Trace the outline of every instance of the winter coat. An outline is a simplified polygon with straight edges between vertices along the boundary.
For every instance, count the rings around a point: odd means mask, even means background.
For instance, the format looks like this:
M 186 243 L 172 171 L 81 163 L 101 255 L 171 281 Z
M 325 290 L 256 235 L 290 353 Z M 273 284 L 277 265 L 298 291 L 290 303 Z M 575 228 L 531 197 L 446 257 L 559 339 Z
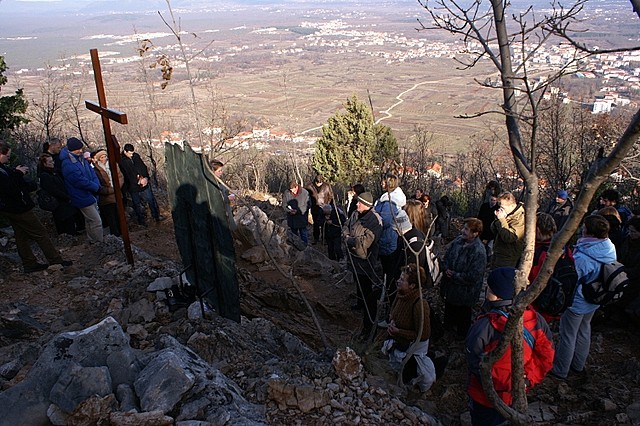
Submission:
M 30 180 L 20 171 L 0 163 L 0 212 L 15 213 L 24 213 L 30 211 L 35 205 L 30 195 L 30 193 L 36 190 L 37 186 L 34 182 Z
M 564 224 L 567 220 L 573 208 L 573 204 L 571 200 L 567 199 L 562 204 L 558 203 L 554 200 L 547 209 L 547 213 L 552 216 L 556 224 L 557 230 L 560 230 Z
M 492 224 L 491 228 L 495 235 L 494 244 L 494 255 L 492 268 L 507 266 L 516 267 L 524 248 L 525 218 L 525 214 L 524 207 L 519 203 L 513 211 L 508 214 L 505 218 L 499 219 L 496 218 Z
M 486 250 L 480 239 L 476 238 L 467 244 L 461 235 L 451 242 L 445 254 L 441 267 L 442 271 L 451 270 L 455 272 L 451 278 L 443 273 L 441 293 L 447 303 L 457 306 L 467 306 L 472 307 L 478 302 L 483 282 L 483 277 L 487 262 L 486 257 Z
M 369 275 L 371 278 L 376 276 L 375 269 L 375 265 L 378 259 L 379 249 L 379 242 L 382 231 L 382 219 L 372 208 L 362 213 L 354 212 L 347 222 L 346 228 L 345 243 L 353 261 L 353 266 L 348 262 L 350 268 L 355 268 L 354 272 L 359 275 Z
M 422 324 L 422 331 L 419 341 L 425 341 L 429 339 L 431 334 L 430 321 L 430 309 L 427 300 L 423 298 L 422 301 L 423 308 L 420 307 L 420 293 L 418 288 L 416 288 L 403 295 L 398 293 L 392 306 L 389 318 L 394 321 L 399 331 L 392 336 L 401 350 L 406 351 L 412 342 L 416 340 L 421 322 Z
M 115 191 L 113 185 L 112 179 L 109 173 L 99 164 L 95 168 L 96 173 L 100 182 L 99 197 L 98 202 L 99 206 L 111 204 L 115 204 L 116 202 Z M 116 165 L 118 173 L 118 177 L 121 187 L 124 183 L 124 177 L 118 165 Z M 105 166 L 109 167 L 108 162 Z
M 568 309 L 579 316 L 593 312 L 599 308 L 599 305 L 590 303 L 585 300 L 582 291 L 582 284 L 591 282 L 598 276 L 603 262 L 612 262 L 616 260 L 616 252 L 615 247 L 611 241 L 607 238 L 603 239 L 599 239 L 592 237 L 584 237 L 579 239 L 575 247 L 574 253 L 574 257 L 578 279 L 578 284 L 572 304 Z
M 62 161 L 62 171 L 65 184 L 73 206 L 80 209 L 91 205 L 97 202 L 96 195 L 100 187 L 98 178 L 94 170 L 82 154 L 78 155 L 70 153 L 66 147 L 61 150 L 60 154 Z
M 398 235 L 394 228 L 394 218 L 399 214 L 400 209 L 395 202 L 391 201 L 387 198 L 383 201 L 378 201 L 374 208 L 381 218 L 383 227 L 380 240 L 379 255 L 386 256 L 393 254 L 397 248 Z
M 384 192 L 380 197 L 376 204 L 386 201 L 391 201 L 400 208 L 403 208 L 406 204 L 406 196 L 400 187 L 396 187 L 393 191 L 389 192 Z
M 303 188 L 299 188 L 299 192 L 296 196 L 288 188 L 283 195 L 282 206 L 287 214 L 287 223 L 290 229 L 296 229 L 305 228 L 308 224 L 308 210 L 309 196 L 307 191 Z M 289 207 L 297 212 L 293 215 L 288 207 Z
M 42 168 L 38 176 L 41 189 L 45 191 L 55 198 L 59 203 L 57 208 L 52 212 L 55 219 L 62 221 L 74 216 L 78 210 L 70 204 L 71 199 L 68 192 L 61 174 L 53 169 L 46 169 Z
M 312 208 L 316 206 L 321 209 L 325 204 L 330 204 L 333 200 L 333 192 L 331 187 L 327 182 L 323 182 L 319 188 L 315 183 L 316 182 L 311 182 L 304 188 L 308 191 L 311 203 Z
M 492 208 L 488 202 L 484 202 L 481 206 L 479 210 L 477 218 L 483 222 L 483 230 L 480 236 L 480 240 L 489 242 L 493 240 L 495 236 L 491 228 L 492 223 L 496 218 L 495 213 L 500 206 L 496 203 Z
M 148 168 L 142 160 L 139 154 L 134 152 L 131 158 L 128 157 L 123 153 L 119 164 L 121 171 L 124 176 L 124 183 L 125 181 L 124 189 L 130 192 L 139 192 L 144 190 L 147 186 L 141 186 L 138 182 L 140 178 L 149 178 Z
M 337 239 L 341 238 L 342 232 L 342 225 L 344 225 L 346 221 L 346 218 L 342 210 L 333 206 L 329 217 L 329 221 L 327 221 L 323 214 L 321 224 L 322 222 L 324 237 L 328 240 Z
M 468 332 L 465 342 L 468 366 L 470 374 L 467 391 L 470 397 L 479 404 L 488 407 L 494 407 L 488 399 L 480 381 L 480 363 L 485 354 L 495 349 L 501 340 L 508 318 L 501 313 L 506 311 L 511 302 L 501 300 L 494 302 L 487 302 L 483 308 L 487 314 L 480 315 Z M 523 342 L 525 381 L 527 391 L 536 384 L 540 383 L 553 366 L 554 352 L 552 340 L 552 334 L 544 318 L 529 307 L 523 313 L 523 325 L 529 332 L 534 341 L 530 344 Z M 499 396 L 506 404 L 511 405 L 512 401 L 511 364 L 511 347 L 504 354 L 493 366 L 492 375 L 494 386 Z
M 425 236 L 422 232 L 414 227 L 401 236 L 398 236 L 398 254 L 397 258 L 399 263 L 398 268 L 409 264 L 410 263 L 416 263 L 416 257 L 413 251 L 418 252 L 418 265 L 424 267 L 429 281 L 430 277 L 426 260 Z M 423 283 L 425 288 L 429 283 Z

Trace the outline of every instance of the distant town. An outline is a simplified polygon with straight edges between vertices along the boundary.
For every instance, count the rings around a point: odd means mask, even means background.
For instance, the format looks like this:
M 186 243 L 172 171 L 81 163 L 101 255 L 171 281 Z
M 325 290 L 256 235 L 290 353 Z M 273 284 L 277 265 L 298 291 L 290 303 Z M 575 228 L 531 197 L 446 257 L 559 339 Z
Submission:
M 389 66 L 400 63 L 414 63 L 418 66 L 425 58 L 440 59 L 463 59 L 482 48 L 478 45 L 452 40 L 435 40 L 427 37 L 427 32 L 415 32 L 410 36 L 397 24 L 394 31 L 374 22 L 359 23 L 358 19 L 325 19 L 319 13 L 314 16 L 286 26 L 239 26 L 223 30 L 228 33 L 217 42 L 203 49 L 198 45 L 186 43 L 187 55 L 194 55 L 192 67 L 205 70 L 211 63 L 236 65 L 240 58 L 246 56 L 249 64 L 254 56 L 282 57 L 288 60 L 320 55 L 335 57 L 376 57 Z M 566 103 L 576 103 L 594 113 L 609 113 L 619 107 L 628 106 L 637 107 L 640 100 L 640 51 L 595 55 L 576 61 L 574 48 L 568 44 L 550 44 L 540 47 L 526 46 L 524 54 L 532 55 L 528 71 L 531 85 L 545 83 L 546 74 L 563 68 L 571 72 L 573 78 L 598 81 L 597 91 L 589 98 L 571 93 L 562 87 L 553 85 L 544 95 L 548 99 L 555 97 Z M 100 51 L 103 66 L 137 64 L 141 59 L 134 48 L 142 40 L 149 40 L 155 48 L 149 55 L 158 55 L 158 51 L 170 55 L 180 56 L 180 46 L 171 32 L 149 32 L 125 35 L 97 34 L 87 36 L 82 39 L 101 43 L 103 47 Z M 272 128 L 255 128 L 251 131 L 240 133 L 227 143 L 237 146 L 259 146 L 260 142 L 282 140 L 312 147 L 316 138 L 303 132 L 296 134 Z M 7 73 L 17 77 L 38 76 L 51 71 L 64 74 L 92 73 L 89 53 L 79 55 L 70 55 L 47 68 L 32 68 L 12 69 Z M 498 73 L 484 77 L 486 85 L 496 86 L 500 84 Z M 174 139 L 179 140 L 185 138 L 167 131 L 158 143 Z M 209 136 L 219 134 L 223 129 L 213 127 L 205 129 Z M 200 35 L 215 35 L 218 39 L 220 30 L 203 30 Z M 514 59 L 524 56 L 518 46 L 514 46 Z M 174 61 L 173 65 L 178 71 L 185 65 Z M 21 40 L 6 38 L 3 42 L 20 43 Z M 628 43 L 640 44 L 640 37 Z M 229 33 L 238 35 L 230 38 Z

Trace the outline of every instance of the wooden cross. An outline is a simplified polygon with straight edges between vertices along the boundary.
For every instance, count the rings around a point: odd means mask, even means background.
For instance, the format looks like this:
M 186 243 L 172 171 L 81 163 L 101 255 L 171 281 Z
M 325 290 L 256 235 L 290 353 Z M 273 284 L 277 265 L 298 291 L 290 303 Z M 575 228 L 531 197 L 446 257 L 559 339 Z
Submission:
M 129 124 L 125 113 L 112 109 L 107 108 L 106 96 L 103 83 L 100 63 L 97 49 L 91 49 L 90 52 L 93 68 L 99 103 L 86 100 L 85 105 L 88 109 L 99 114 L 101 116 L 108 156 L 109 165 L 113 182 L 120 228 L 125 250 L 126 257 L 129 264 L 133 265 L 134 262 L 127 223 L 125 217 L 125 213 L 121 188 L 121 184 L 119 181 L 117 164 L 120 158 L 120 152 L 119 145 L 116 138 L 111 133 L 110 121 L 112 120 L 121 124 Z

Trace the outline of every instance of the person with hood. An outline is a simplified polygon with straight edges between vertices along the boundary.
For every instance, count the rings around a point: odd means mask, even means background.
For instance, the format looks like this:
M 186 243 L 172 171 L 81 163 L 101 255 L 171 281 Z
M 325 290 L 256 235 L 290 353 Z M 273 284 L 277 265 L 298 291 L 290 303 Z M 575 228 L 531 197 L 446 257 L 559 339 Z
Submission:
M 343 257 L 342 242 L 342 226 L 346 223 L 346 218 L 342 210 L 332 203 L 330 204 L 325 204 L 322 208 L 324 217 L 322 219 L 322 231 L 324 238 L 325 244 L 327 244 L 328 256 L 330 260 L 340 261 Z
M 375 210 L 382 219 L 383 228 L 379 243 L 379 257 L 385 279 L 386 287 L 388 291 L 391 287 L 392 283 L 396 282 L 399 276 L 399 272 L 397 268 L 397 246 L 398 236 L 393 227 L 395 220 L 399 213 L 406 203 L 406 197 L 399 185 L 399 180 L 397 176 L 392 174 L 387 174 L 382 181 L 382 188 L 384 192 L 382 194 L 375 204 Z
M 494 426 L 503 424 L 506 420 L 498 411 L 489 400 L 480 378 L 480 362 L 500 344 L 509 316 L 509 309 L 513 303 L 514 291 L 515 269 L 511 267 L 500 267 L 492 270 L 487 279 L 487 287 L 485 301 L 482 308 L 483 313 L 479 316 L 471 327 L 465 341 L 469 378 L 467 390 L 470 400 L 471 425 L 476 426 Z M 542 381 L 553 365 L 554 354 L 552 334 L 544 318 L 529 306 L 523 313 L 523 349 L 526 391 Z M 508 405 L 512 405 L 512 380 L 511 347 L 508 347 L 505 353 L 492 367 L 492 379 L 495 390 L 502 401 Z
M 28 172 L 28 168 L 22 165 L 12 168 L 8 166 L 11 155 L 11 146 L 0 140 L 0 215 L 8 221 L 14 231 L 15 238 L 18 254 L 22 261 L 24 273 L 30 273 L 44 270 L 48 268 L 50 264 L 59 264 L 64 267 L 72 265 L 71 261 L 65 261 L 49 239 L 47 231 L 33 211 L 35 205 L 30 196 L 30 192 L 35 191 L 37 186 L 34 182 L 25 178 Z M 49 264 L 39 263 L 31 248 L 31 241 L 36 242 L 41 249 Z
M 569 216 L 573 208 L 573 203 L 570 198 L 568 192 L 565 190 L 558 190 L 555 199 L 552 201 L 547 209 L 546 213 L 550 214 L 553 217 L 556 224 L 556 228 L 559 230 L 563 227 Z
M 103 235 L 102 222 L 98 208 L 96 195 L 100 188 L 100 183 L 94 169 L 84 157 L 83 148 L 83 142 L 73 136 L 67 140 L 67 146 L 62 149 L 60 155 L 62 162 L 62 172 L 66 188 L 71 200 L 71 204 L 82 212 L 85 219 L 85 225 L 89 242 L 103 242 Z
M 514 195 L 510 192 L 504 192 L 498 196 L 499 208 L 495 213 L 495 219 L 492 224 L 491 228 L 495 236 L 493 250 L 492 269 L 505 266 L 516 267 L 521 256 L 524 246 L 525 222 L 525 211 L 523 205 L 517 202 Z
M 444 319 L 445 328 L 457 331 L 457 336 L 462 339 L 466 336 L 472 321 L 472 310 L 478 301 L 483 282 L 484 273 L 487 261 L 485 248 L 479 238 L 483 228 L 482 221 L 476 218 L 466 218 L 460 234 L 448 247 L 441 266 L 445 272 L 441 284 L 441 295 L 445 302 Z
M 585 300 L 582 290 L 583 284 L 591 282 L 598 277 L 603 262 L 612 262 L 616 260 L 616 248 L 608 237 L 609 223 L 605 218 L 599 215 L 591 215 L 584 218 L 583 237 L 578 240 L 574 252 L 575 265 L 578 276 L 578 284 L 571 304 L 560 317 L 560 339 L 555 356 L 552 374 L 561 379 L 566 379 L 570 372 L 579 375 L 583 374 L 590 348 L 591 334 L 591 321 L 599 305 L 590 303 Z
M 107 152 L 104 150 L 98 150 L 94 156 L 94 169 L 99 180 L 100 184 L 98 204 L 103 225 L 109 228 L 109 232 L 114 235 L 119 237 L 121 235 L 114 186 L 114 182 L 109 165 Z M 124 184 L 124 177 L 118 165 L 116 164 L 118 179 L 121 189 Z

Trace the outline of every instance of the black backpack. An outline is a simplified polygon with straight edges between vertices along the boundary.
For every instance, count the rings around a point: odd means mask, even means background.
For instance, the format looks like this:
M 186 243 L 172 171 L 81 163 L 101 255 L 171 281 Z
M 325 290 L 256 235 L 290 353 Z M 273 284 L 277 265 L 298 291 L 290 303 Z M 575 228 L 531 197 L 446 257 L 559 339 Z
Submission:
M 559 315 L 567 309 L 571 304 L 578 280 L 574 259 L 566 247 L 563 253 L 556 263 L 553 273 L 544 289 L 533 303 L 535 307 L 539 312 L 555 316 Z M 540 254 L 538 264 L 542 264 L 546 258 L 547 252 L 545 251 Z
M 602 263 L 598 276 L 592 282 L 582 284 L 582 293 L 585 300 L 590 303 L 603 306 L 616 301 L 622 297 L 624 290 L 629 286 L 629 280 L 625 271 L 624 265 L 616 261 L 608 263 Z

